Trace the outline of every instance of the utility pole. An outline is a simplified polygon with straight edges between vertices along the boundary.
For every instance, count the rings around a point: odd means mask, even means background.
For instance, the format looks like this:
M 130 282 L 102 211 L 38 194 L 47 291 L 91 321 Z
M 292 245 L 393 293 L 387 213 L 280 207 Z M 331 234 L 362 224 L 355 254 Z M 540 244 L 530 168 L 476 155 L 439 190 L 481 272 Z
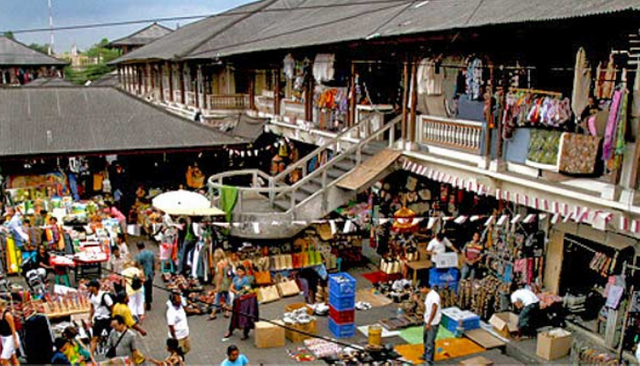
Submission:
M 53 23 L 52 10 L 52 0 L 47 0 L 48 2 L 48 13 L 49 17 L 50 35 L 50 43 L 48 49 L 48 55 L 53 55 L 54 39 Z

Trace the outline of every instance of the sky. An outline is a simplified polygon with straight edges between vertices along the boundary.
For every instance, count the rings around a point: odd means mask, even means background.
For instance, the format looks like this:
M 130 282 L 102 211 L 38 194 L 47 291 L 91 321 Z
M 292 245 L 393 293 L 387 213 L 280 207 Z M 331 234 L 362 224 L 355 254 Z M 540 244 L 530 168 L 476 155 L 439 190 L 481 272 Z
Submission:
M 156 18 L 189 16 L 196 15 L 212 14 L 254 1 L 255 0 L 52 0 L 53 27 L 98 23 L 149 19 Z M 49 28 L 47 0 L 0 0 L 0 32 L 22 29 Z M 74 44 L 82 51 L 104 38 L 113 40 L 126 36 L 148 25 L 148 23 L 121 26 L 105 27 L 74 30 L 62 30 L 54 32 L 54 49 L 56 53 L 68 52 Z M 37 43 L 44 44 L 50 41 L 50 31 L 37 33 L 15 33 L 16 39 L 26 44 Z M 160 23 L 173 29 L 178 25 L 182 26 L 194 20 L 182 20 Z

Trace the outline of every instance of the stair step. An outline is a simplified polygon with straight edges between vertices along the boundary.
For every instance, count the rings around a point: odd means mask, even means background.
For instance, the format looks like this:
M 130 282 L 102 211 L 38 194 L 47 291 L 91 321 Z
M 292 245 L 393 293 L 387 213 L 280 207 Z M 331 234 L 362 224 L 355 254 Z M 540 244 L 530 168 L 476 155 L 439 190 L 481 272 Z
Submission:
M 355 157 L 352 159 L 346 158 L 340 161 L 333 165 L 334 167 L 344 171 L 344 172 L 348 172 L 356 166 Z
M 313 194 L 318 191 L 322 188 L 321 178 L 315 178 L 302 185 L 300 188 L 301 191 L 311 194 Z
M 282 212 L 286 212 L 289 208 L 290 207 L 290 203 L 283 200 L 278 200 L 274 202 L 274 207 L 276 208 Z
M 296 204 L 297 203 L 299 203 L 309 197 L 312 193 L 307 192 L 300 189 L 295 191 Z M 284 195 L 284 199 L 286 202 L 290 202 L 291 197 L 291 193 L 285 193 Z

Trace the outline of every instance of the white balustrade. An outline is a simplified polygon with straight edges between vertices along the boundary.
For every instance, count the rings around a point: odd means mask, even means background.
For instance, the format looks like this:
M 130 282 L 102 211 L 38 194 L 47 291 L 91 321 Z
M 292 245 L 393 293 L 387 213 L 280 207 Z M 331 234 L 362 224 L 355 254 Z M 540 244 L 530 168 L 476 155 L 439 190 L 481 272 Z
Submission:
M 452 148 L 479 154 L 481 151 L 484 123 L 480 122 L 444 118 L 432 116 L 423 116 L 420 116 L 419 132 L 418 137 L 422 143 L 429 144 L 447 148 Z

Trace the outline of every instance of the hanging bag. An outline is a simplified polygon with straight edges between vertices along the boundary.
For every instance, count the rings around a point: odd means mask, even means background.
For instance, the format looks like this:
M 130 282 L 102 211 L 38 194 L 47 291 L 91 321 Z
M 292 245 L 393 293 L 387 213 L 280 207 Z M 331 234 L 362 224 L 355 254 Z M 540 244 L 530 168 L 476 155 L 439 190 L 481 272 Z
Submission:
M 293 280 L 286 278 L 283 281 L 277 284 L 277 287 L 281 296 L 284 297 L 294 296 L 300 293 L 300 289 L 298 287 L 297 283 Z
M 269 270 L 264 270 L 266 271 L 257 271 L 254 273 L 255 281 L 256 285 L 260 286 L 265 285 L 271 285 L 272 281 L 271 274 Z

